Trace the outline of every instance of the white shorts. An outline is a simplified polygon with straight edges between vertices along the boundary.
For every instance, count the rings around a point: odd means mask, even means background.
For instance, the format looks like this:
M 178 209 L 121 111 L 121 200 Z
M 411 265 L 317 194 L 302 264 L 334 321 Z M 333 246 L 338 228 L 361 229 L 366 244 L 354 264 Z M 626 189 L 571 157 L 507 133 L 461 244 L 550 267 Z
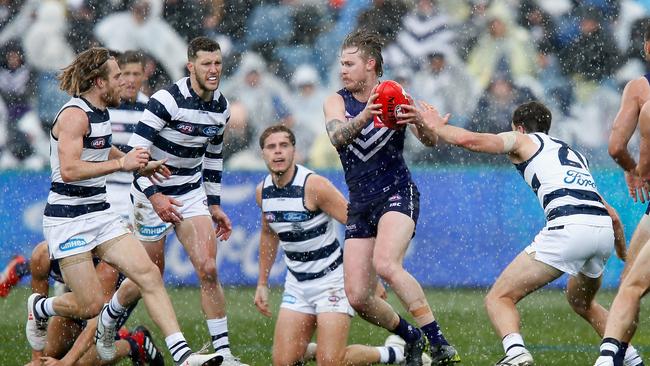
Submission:
M 109 211 L 116 213 L 128 221 L 130 221 L 131 212 L 133 209 L 133 205 L 130 198 L 130 194 L 131 184 L 107 183 L 106 186 L 107 196 L 107 200 L 110 205 Z
M 132 187 L 131 192 L 133 199 L 134 208 L 132 211 L 131 223 L 133 224 L 135 235 L 140 241 L 157 241 L 167 235 L 169 231 L 173 228 L 173 224 L 162 221 L 153 208 L 150 202 L 144 194 Z M 207 203 L 207 198 L 204 190 L 200 188 L 179 196 L 171 196 L 175 199 L 183 203 L 182 207 L 175 207 L 184 219 L 197 216 L 210 216 Z
M 51 259 L 59 259 L 86 252 L 93 250 L 96 246 L 123 235 L 131 232 L 128 226 L 128 222 L 118 215 L 111 212 L 106 211 L 98 214 L 94 213 L 67 220 L 67 222 L 49 225 L 44 225 L 44 237 L 48 244 Z
M 575 276 L 580 273 L 591 278 L 597 278 L 602 275 L 606 263 L 614 247 L 614 233 L 611 226 L 593 226 L 581 224 L 568 224 L 554 227 L 545 227 L 535 238 L 533 242 L 524 251 L 529 254 L 534 254 L 535 259 L 570 275 Z
M 321 278 L 299 282 L 288 272 L 285 283 L 285 289 L 282 298 L 281 307 L 302 313 L 316 315 L 320 313 L 344 313 L 354 317 L 355 313 L 348 300 L 345 293 L 343 275 L 343 265 Z

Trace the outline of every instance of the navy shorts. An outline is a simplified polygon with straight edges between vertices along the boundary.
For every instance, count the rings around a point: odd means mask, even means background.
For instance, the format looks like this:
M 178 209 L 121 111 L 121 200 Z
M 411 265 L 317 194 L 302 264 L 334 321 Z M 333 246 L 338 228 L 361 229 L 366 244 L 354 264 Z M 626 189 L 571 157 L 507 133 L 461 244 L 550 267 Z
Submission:
M 345 239 L 358 238 L 367 238 L 376 237 L 378 224 L 380 219 L 385 213 L 393 211 L 402 213 L 410 217 L 414 222 L 416 226 L 419 215 L 419 192 L 414 183 L 411 183 L 387 193 L 373 200 L 361 203 L 355 202 L 350 202 L 348 206 L 348 219 L 345 232 Z

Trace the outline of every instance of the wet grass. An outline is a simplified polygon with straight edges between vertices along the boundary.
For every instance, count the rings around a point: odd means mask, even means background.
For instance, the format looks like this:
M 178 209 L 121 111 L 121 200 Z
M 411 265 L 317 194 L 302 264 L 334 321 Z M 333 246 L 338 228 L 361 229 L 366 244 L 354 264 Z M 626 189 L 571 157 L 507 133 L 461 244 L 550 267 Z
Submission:
M 524 338 L 538 365 L 549 366 L 592 365 L 597 355 L 599 338 L 588 324 L 571 311 L 560 290 L 544 290 L 525 299 L 520 305 Z M 443 290 L 427 290 L 427 297 L 447 337 L 458 349 L 463 359 L 463 365 L 491 365 L 503 355 L 500 341 L 494 334 L 483 307 L 483 297 L 486 291 L 481 289 Z M 270 360 L 274 320 L 263 317 L 255 309 L 253 303 L 254 288 L 227 288 L 229 335 L 233 352 L 251 365 L 270 365 Z M 8 298 L 0 299 L 0 365 L 23 365 L 29 360 L 30 350 L 24 335 L 25 302 L 28 295 L 27 288 L 17 288 Z M 182 328 L 189 343 L 194 349 L 198 349 L 210 339 L 201 313 L 198 290 L 193 288 L 174 288 L 169 290 Z M 375 345 L 382 344 L 388 333 L 369 324 L 357 317 L 353 321 L 349 342 Z M 650 355 L 650 338 L 648 308 L 642 308 L 641 323 L 634 343 L 646 356 Z M 130 328 L 142 323 L 154 330 L 157 344 L 164 348 L 164 343 L 141 304 L 128 322 Z M 271 292 L 271 307 L 278 309 L 281 293 L 279 289 Z M 608 307 L 615 293 L 605 291 L 598 297 L 601 302 Z M 402 307 L 394 296 L 390 296 L 390 302 L 401 311 Z M 129 365 L 131 361 L 124 361 L 119 365 Z M 172 365 L 171 358 L 166 358 L 167 364 Z

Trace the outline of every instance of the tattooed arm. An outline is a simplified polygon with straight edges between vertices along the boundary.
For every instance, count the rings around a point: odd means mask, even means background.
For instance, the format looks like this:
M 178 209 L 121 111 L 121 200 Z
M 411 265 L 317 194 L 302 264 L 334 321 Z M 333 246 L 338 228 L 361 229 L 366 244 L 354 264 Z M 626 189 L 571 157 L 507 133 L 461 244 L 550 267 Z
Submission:
M 324 111 L 326 122 L 327 131 L 332 144 L 339 149 L 350 143 L 360 132 L 367 124 L 370 119 L 376 114 L 380 114 L 380 104 L 373 104 L 378 94 L 371 95 L 364 110 L 351 120 L 346 121 L 345 114 L 345 108 L 343 99 L 339 94 L 334 94 L 327 98 L 324 105 Z

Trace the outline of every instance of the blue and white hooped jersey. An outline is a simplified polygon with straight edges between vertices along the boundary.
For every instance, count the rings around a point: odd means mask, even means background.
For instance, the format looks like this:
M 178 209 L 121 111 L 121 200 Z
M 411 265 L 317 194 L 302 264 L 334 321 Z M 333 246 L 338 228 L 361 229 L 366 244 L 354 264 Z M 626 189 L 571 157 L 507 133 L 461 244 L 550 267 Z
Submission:
M 53 220 L 78 217 L 85 214 L 107 210 L 110 206 L 106 201 L 106 175 L 70 183 L 64 183 L 60 173 L 60 164 L 58 152 L 58 140 L 50 133 L 50 141 L 51 187 L 48 195 L 47 204 L 44 211 L 45 221 L 49 218 Z M 58 118 L 62 111 L 68 108 L 80 108 L 87 114 L 89 123 L 89 134 L 83 137 L 83 148 L 81 154 L 81 160 L 91 162 L 107 162 L 111 148 L 112 134 L 108 111 L 98 109 L 82 98 L 72 97 L 59 111 L 55 119 L 54 124 L 58 123 Z
M 223 160 L 222 154 L 223 134 L 230 115 L 229 103 L 219 90 L 215 90 L 212 100 L 204 101 L 194 91 L 191 86 L 190 78 L 186 77 L 152 95 L 134 133 L 129 141 L 129 146 L 149 148 L 153 160 L 168 159 L 166 164 L 171 171 L 172 177 L 155 186 L 146 177 L 134 180 L 133 185 L 136 190 L 142 192 L 148 197 L 157 192 L 167 195 L 178 196 L 204 187 L 209 205 L 220 204 L 221 183 Z
M 369 201 L 395 189 L 411 182 L 411 176 L 402 154 L 404 145 L 406 129 L 375 128 L 371 118 L 355 139 L 349 144 L 338 151 L 344 170 L 346 182 L 349 189 L 350 201 Z M 354 118 L 365 108 L 366 103 L 358 101 L 348 90 L 342 89 L 336 92 L 344 98 L 345 110 L 347 120 Z
M 323 211 L 310 211 L 305 206 L 305 182 L 312 171 L 297 164 L 292 182 L 281 188 L 275 186 L 270 174 L 264 179 L 262 194 L 262 212 L 270 227 L 279 237 L 280 244 L 284 251 L 286 264 L 290 273 L 299 281 L 309 280 L 323 277 L 338 267 L 343 261 L 342 250 L 336 237 L 334 219 Z
M 547 221 L 547 226 L 555 226 L 567 224 L 587 224 L 597 226 L 612 226 L 612 221 L 599 194 L 593 177 L 590 172 L 587 159 L 579 152 L 573 149 L 562 141 L 541 133 L 533 133 L 526 135 L 539 146 L 538 150 L 530 159 L 525 162 L 515 165 L 525 180 L 533 190 L 544 210 Z
M 109 108 L 109 113 L 111 121 L 112 133 L 112 145 L 126 153 L 131 149 L 128 145 L 129 140 L 142 116 L 148 101 L 148 97 L 139 91 L 135 102 L 122 101 L 119 107 L 115 108 Z M 107 177 L 107 184 L 131 184 L 133 180 L 133 173 L 129 172 L 115 172 Z

